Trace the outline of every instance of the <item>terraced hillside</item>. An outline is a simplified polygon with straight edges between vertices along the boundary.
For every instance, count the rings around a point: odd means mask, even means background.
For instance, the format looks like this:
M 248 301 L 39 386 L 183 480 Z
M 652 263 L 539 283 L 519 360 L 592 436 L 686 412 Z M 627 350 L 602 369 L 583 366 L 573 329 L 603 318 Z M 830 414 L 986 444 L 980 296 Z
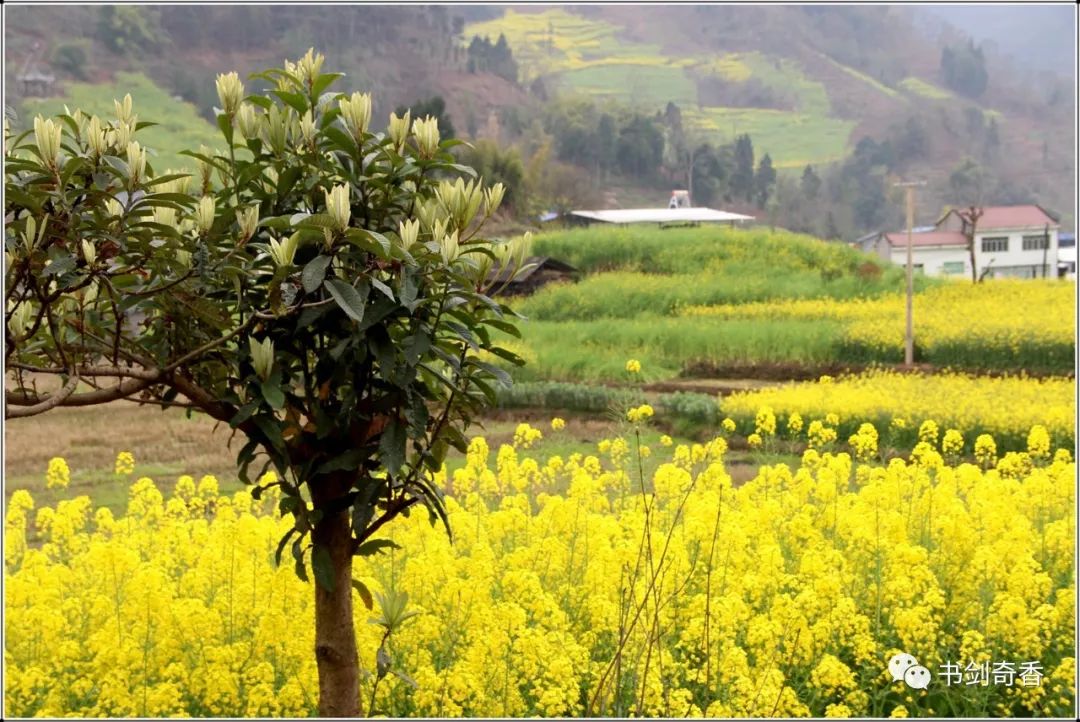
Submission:
M 500 17 L 466 25 L 464 38 L 505 36 L 519 64 L 521 79 L 527 83 L 539 78 L 551 86 L 597 98 L 613 98 L 651 112 L 663 109 L 669 101 L 678 104 L 689 127 L 715 142 L 726 142 L 739 134 L 750 133 L 759 152 L 769 152 L 776 167 L 789 169 L 837 161 L 846 156 L 859 136 L 913 111 L 929 115 L 958 100 L 954 94 L 938 85 L 936 59 L 911 65 L 904 76 L 891 80 L 874 76 L 794 38 L 787 44 L 772 43 L 766 51 L 760 37 L 752 42 L 731 43 L 731 51 L 702 50 L 701 45 L 672 39 L 669 28 L 634 25 L 632 11 L 590 10 L 555 8 L 506 9 Z M 1001 133 L 1009 133 L 1009 121 L 992 107 L 980 107 L 985 116 L 995 116 Z M 667 43 L 654 42 L 667 36 Z

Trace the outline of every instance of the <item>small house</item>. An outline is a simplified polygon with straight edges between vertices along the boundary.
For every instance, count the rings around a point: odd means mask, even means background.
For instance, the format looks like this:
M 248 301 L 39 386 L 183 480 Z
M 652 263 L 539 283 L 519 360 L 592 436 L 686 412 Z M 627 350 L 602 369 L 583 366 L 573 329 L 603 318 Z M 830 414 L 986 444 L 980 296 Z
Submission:
M 1057 276 L 1059 224 L 1043 209 L 1036 205 L 982 207 L 974 227 L 974 257 L 977 277 L 1053 278 Z M 957 208 L 946 212 L 933 227 L 914 228 L 911 235 L 913 267 L 915 271 L 931 275 L 952 275 L 970 278 L 972 258 L 967 239 L 970 231 L 966 217 Z M 861 239 L 860 247 L 898 265 L 906 265 L 907 231 L 881 232 Z
M 577 269 L 561 261 L 548 257 L 535 256 L 526 259 L 525 266 L 526 270 L 513 280 L 509 280 L 510 268 L 494 269 L 488 279 L 493 282 L 492 292 L 502 295 L 528 295 L 544 285 L 554 281 L 571 281 L 576 280 L 578 273 Z

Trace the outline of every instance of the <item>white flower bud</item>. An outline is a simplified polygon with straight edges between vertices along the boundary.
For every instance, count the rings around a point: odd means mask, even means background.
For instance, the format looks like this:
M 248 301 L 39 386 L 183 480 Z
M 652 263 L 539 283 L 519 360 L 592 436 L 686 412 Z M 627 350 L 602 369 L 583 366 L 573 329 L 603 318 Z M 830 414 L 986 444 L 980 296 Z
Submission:
M 438 122 L 436 118 L 429 116 L 422 120 L 420 119 L 415 120 L 412 127 L 413 133 L 416 138 L 421 155 L 426 158 L 430 158 L 437 152 L 440 139 L 440 135 L 438 126 Z
M 117 119 L 121 124 L 126 124 L 133 119 L 132 110 L 133 106 L 131 94 L 126 94 L 122 103 L 114 99 L 114 103 Z
M 416 243 L 419 234 L 420 226 L 420 222 L 415 219 L 410 219 L 403 222 L 399 222 L 399 236 L 401 240 L 402 248 L 407 251 Z
M 302 145 L 308 147 L 312 147 L 314 143 L 316 128 L 311 110 L 308 110 L 300 120 L 298 127 L 298 137 L 299 143 L 296 145 Z
M 191 176 L 187 168 L 182 168 L 178 170 L 170 168 L 165 171 L 164 176 L 183 174 L 181 177 L 160 185 L 161 192 L 169 193 L 188 194 L 191 183 Z
M 309 48 L 306 54 L 297 62 L 296 71 L 300 81 L 309 89 L 312 87 L 321 70 L 325 57 L 321 54 L 316 54 L 313 48 Z
M 224 113 L 228 115 L 233 115 L 239 108 L 244 96 L 244 87 L 236 72 L 231 72 L 227 74 L 218 74 L 216 81 L 216 88 Z
M 114 197 L 108 197 L 105 202 L 106 209 L 111 217 L 119 218 L 123 215 L 124 209 L 122 204 Z
M 209 232 L 212 227 L 215 216 L 215 202 L 213 196 L 205 195 L 201 199 L 196 209 L 196 224 L 199 231 L 204 234 Z
M 30 327 L 33 321 L 34 315 L 34 311 L 29 301 L 22 301 L 16 305 L 7 326 L 16 340 L 20 340 Z
M 130 180 L 133 186 L 145 177 L 146 153 L 145 149 L 141 147 L 138 142 L 133 141 L 127 145 L 127 155 Z
M 96 249 L 94 243 L 86 238 L 81 241 L 81 249 L 84 260 L 88 266 L 93 266 L 96 259 Z
M 177 221 L 176 214 L 176 210 L 172 208 L 162 207 L 154 207 L 153 213 L 155 222 L 161 225 L 172 228 L 176 228 Z
M 489 217 L 493 215 L 500 205 L 503 199 L 505 191 L 504 185 L 500 182 L 485 190 L 485 216 Z
M 46 119 L 39 115 L 34 120 L 34 131 L 36 145 L 43 162 L 51 169 L 57 169 L 59 155 L 61 147 L 62 129 L 59 123 L 54 123 L 53 119 Z
M 404 115 L 400 118 L 395 113 L 391 113 L 387 130 L 388 135 L 392 141 L 397 152 L 400 153 L 408 136 L 409 132 L 411 112 L 407 110 Z
M 372 107 L 371 95 L 354 92 L 350 98 L 338 100 L 342 120 L 347 130 L 356 141 L 360 142 L 364 133 L 366 133 L 370 122 Z
M 332 190 L 324 190 L 328 214 L 333 218 L 336 230 L 343 231 L 348 228 L 351 216 L 350 197 L 351 191 L 350 184 L 335 185 Z
M 455 229 L 455 231 L 442 237 L 440 245 L 440 250 L 444 263 L 448 265 L 452 264 L 458 257 L 460 249 L 458 233 Z
M 191 252 L 184 249 L 178 249 L 176 252 L 176 257 L 184 269 L 191 269 L 191 264 L 192 256 Z
M 132 122 L 118 123 L 114 130 L 115 136 L 115 145 L 121 149 L 125 149 L 133 140 L 135 132 L 135 124 Z
M 292 109 L 283 110 L 278 106 L 272 105 L 267 113 L 264 128 L 267 143 L 273 151 L 275 155 L 281 157 L 285 151 L 285 145 L 288 140 L 288 134 L 289 128 L 292 124 Z
M 238 210 L 236 214 L 237 219 L 240 229 L 240 237 L 239 242 L 242 244 L 247 242 L 256 232 L 259 221 L 259 206 L 253 205 L 246 208 Z
M 106 131 L 103 127 L 100 120 L 97 116 L 93 116 L 87 124 L 86 138 L 89 149 L 96 159 L 105 155 L 109 148 L 109 140 Z
M 253 105 L 249 103 L 242 103 L 236 117 L 238 127 L 241 133 L 246 140 L 251 140 L 258 137 L 261 126 L 261 122 L 260 115 Z
M 287 267 L 292 265 L 294 260 L 295 254 L 299 244 L 300 236 L 299 232 L 296 232 L 280 243 L 276 238 L 270 238 L 270 254 L 276 266 L 281 267 Z
M 76 133 L 76 139 L 80 139 L 85 136 L 86 132 L 88 117 L 81 109 L 77 108 L 73 111 L 70 110 L 66 104 L 64 106 L 65 114 L 72 118 L 76 124 L 75 135 Z
M 274 345 L 271 339 L 265 339 L 260 343 L 249 337 L 249 346 L 252 359 L 252 364 L 258 376 L 264 381 L 268 379 L 273 366 L 274 354 Z

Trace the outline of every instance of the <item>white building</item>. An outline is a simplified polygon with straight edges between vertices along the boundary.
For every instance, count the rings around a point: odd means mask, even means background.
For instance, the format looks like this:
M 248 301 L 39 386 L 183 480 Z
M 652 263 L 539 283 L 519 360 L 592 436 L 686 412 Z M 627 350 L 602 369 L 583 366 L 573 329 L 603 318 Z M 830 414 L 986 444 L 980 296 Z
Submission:
M 1057 278 L 1059 225 L 1041 207 L 1034 205 L 1012 206 L 984 207 L 975 225 L 974 243 L 976 272 L 979 277 Z M 931 229 L 912 234 L 913 269 L 928 275 L 942 275 L 971 276 L 971 256 L 965 233 L 966 221 L 957 210 L 950 210 Z M 881 233 L 862 241 L 862 250 L 876 253 L 883 258 L 899 265 L 906 265 L 907 232 L 902 231 Z

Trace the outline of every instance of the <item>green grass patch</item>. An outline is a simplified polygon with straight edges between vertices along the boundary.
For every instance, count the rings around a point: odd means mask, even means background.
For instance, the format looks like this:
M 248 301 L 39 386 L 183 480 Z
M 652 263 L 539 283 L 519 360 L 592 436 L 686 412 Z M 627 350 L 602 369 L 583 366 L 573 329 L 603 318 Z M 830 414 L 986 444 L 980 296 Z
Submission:
M 725 264 L 734 263 L 756 264 L 762 277 L 767 278 L 786 269 L 808 270 L 820 273 L 822 269 L 833 268 L 842 272 L 869 261 L 880 263 L 880 258 L 859 252 L 842 243 L 831 243 L 808 235 L 759 227 L 743 229 L 716 225 L 705 225 L 700 227 L 659 229 L 649 224 L 632 225 L 603 225 L 570 229 L 538 235 L 533 246 L 535 254 L 552 256 L 573 265 L 585 273 L 618 270 L 660 274 L 690 274 L 716 271 Z
M 516 305 L 516 309 L 533 320 L 585 320 L 605 318 L 616 319 L 631 318 L 650 313 L 675 316 L 685 306 L 732 304 L 783 299 L 830 297 L 840 299 L 875 296 L 901 287 L 903 276 L 901 269 L 890 268 L 878 279 L 871 281 L 849 275 L 826 281 L 818 270 L 778 269 L 773 277 L 762 273 L 762 264 L 745 262 L 715 263 L 710 270 L 694 274 L 661 275 L 622 271 L 596 274 L 576 283 L 549 285 Z
M 805 74 L 798 63 L 790 59 L 756 52 L 726 54 L 718 58 L 710 58 L 694 65 L 693 72 L 699 75 L 712 75 L 736 83 L 744 83 L 752 78 L 769 88 L 794 99 L 796 111 L 807 114 L 825 116 L 829 114 L 831 106 L 824 83 L 813 80 Z
M 824 54 L 819 54 L 822 58 L 826 60 L 835 67 L 848 75 L 868 85 L 884 95 L 893 98 L 898 98 L 902 96 L 894 89 L 887 86 L 870 76 L 851 67 L 843 64 Z
M 673 66 L 622 63 L 617 65 L 613 63 L 586 67 L 561 73 L 558 77 L 560 85 L 566 89 L 587 94 L 597 98 L 612 98 L 644 110 L 662 109 L 670 101 L 682 107 L 693 107 L 697 101 L 697 90 L 695 84 L 682 68 Z
M 841 160 L 847 153 L 850 135 L 855 127 L 856 122 L 816 114 L 757 108 L 728 108 L 709 107 L 685 111 L 683 115 L 684 123 L 712 136 L 715 142 L 730 142 L 738 135 L 750 133 L 757 157 L 769 152 L 775 167 L 780 168 L 801 168 L 808 164 L 825 164 Z
M 913 76 L 904 78 L 899 84 L 905 91 L 932 100 L 947 100 L 953 97 L 952 93 L 933 84 Z
M 754 321 L 721 321 L 699 317 L 677 318 L 652 315 L 614 321 L 607 319 L 587 321 L 526 321 L 521 324 L 524 348 L 518 350 L 531 360 L 525 367 L 511 369 L 516 380 L 615 381 L 624 380 L 626 359 L 636 358 L 643 364 L 650 380 L 671 379 L 694 365 L 731 366 L 770 363 L 825 364 L 835 360 L 834 347 L 840 336 L 841 326 L 836 323 L 817 321 L 784 321 L 765 323 Z
M 127 92 L 132 95 L 134 112 L 140 121 L 149 121 L 159 124 L 139 131 L 136 137 L 150 152 L 149 162 L 159 174 L 168 168 L 195 170 L 195 159 L 178 155 L 181 150 L 197 150 L 202 143 L 210 147 L 224 147 L 224 140 L 219 130 L 202 118 L 194 105 L 174 98 L 169 92 L 141 73 L 118 72 L 113 83 L 104 84 L 74 83 L 66 84 L 63 98 L 30 99 L 24 100 L 24 115 L 21 125 L 32 127 L 34 116 L 39 113 L 46 116 L 64 113 L 65 103 L 73 112 L 77 107 L 86 113 L 108 119 L 115 118 L 114 99 L 122 99 Z

